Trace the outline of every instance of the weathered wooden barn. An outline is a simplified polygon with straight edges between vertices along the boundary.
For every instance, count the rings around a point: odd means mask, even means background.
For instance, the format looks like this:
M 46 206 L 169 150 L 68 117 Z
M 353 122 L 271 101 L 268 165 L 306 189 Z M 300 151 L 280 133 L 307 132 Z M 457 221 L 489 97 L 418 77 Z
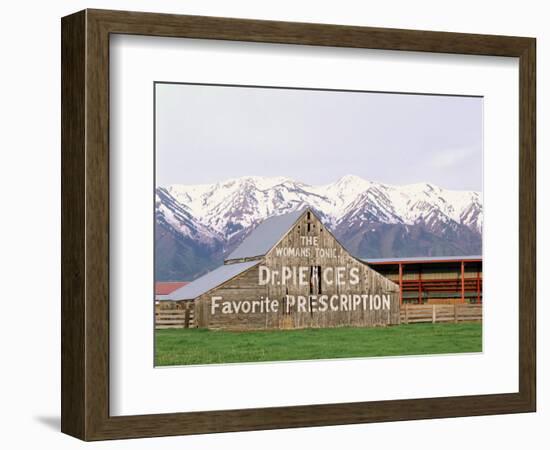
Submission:
M 350 255 L 310 209 L 306 209 L 270 218 L 259 225 L 227 258 L 222 266 L 165 296 L 156 297 L 161 301 L 184 303 L 192 301 L 194 305 L 194 325 L 201 328 L 239 330 L 353 326 L 362 327 L 382 326 L 399 323 L 400 317 L 399 286 L 372 269 L 364 262 Z

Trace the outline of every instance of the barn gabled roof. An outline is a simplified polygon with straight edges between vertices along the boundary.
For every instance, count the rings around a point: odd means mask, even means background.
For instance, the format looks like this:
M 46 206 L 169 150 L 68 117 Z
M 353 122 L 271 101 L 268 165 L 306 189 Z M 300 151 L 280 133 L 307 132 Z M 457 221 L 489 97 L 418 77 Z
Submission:
M 223 265 L 209 272 L 201 277 L 167 295 L 161 295 L 157 296 L 157 300 L 170 300 L 177 301 L 194 299 L 203 294 L 208 292 L 252 267 L 260 263 L 258 260 L 254 261 Z
M 238 259 L 254 258 L 263 256 L 277 244 L 280 240 L 292 227 L 307 209 L 302 209 L 289 213 L 271 217 L 264 221 L 253 230 L 242 242 L 226 259 L 226 261 Z
M 292 228 L 303 214 L 309 211 L 313 213 L 310 208 L 304 208 L 293 212 L 269 218 L 256 227 L 250 235 L 244 239 L 240 246 L 231 253 L 225 260 L 225 264 L 176 290 L 167 295 L 157 295 L 155 300 L 169 300 L 173 301 L 192 300 L 214 289 L 251 268 L 261 263 L 262 259 Z M 365 265 L 366 261 L 350 256 Z

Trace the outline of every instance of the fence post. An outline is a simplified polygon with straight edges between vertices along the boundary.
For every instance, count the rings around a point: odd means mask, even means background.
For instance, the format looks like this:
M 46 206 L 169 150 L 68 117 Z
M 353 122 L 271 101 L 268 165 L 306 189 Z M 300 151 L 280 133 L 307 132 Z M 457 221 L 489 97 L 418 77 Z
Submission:
M 457 306 L 458 306 L 455 302 L 454 307 L 454 323 L 458 323 L 458 310 Z
M 408 303 L 405 303 L 405 323 L 408 324 L 409 322 L 409 318 Z
M 434 303 L 432 306 L 432 323 L 436 323 L 436 306 Z
M 189 305 L 187 302 L 185 305 L 184 328 L 189 328 L 190 314 L 190 310 Z

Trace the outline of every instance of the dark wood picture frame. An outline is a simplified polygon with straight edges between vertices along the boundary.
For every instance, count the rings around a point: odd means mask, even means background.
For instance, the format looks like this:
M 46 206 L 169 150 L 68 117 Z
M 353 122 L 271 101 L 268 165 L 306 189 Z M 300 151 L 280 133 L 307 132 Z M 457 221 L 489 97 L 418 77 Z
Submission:
M 536 42 L 534 38 L 482 35 L 344 26 L 99 10 L 84 10 L 62 19 L 62 366 L 62 431 L 84 440 L 95 440 L 316 426 L 511 413 L 536 411 L 536 196 L 535 64 Z M 109 416 L 109 35 L 122 34 L 227 40 L 459 54 L 519 57 L 519 169 L 520 173 L 519 200 L 519 391 L 515 393 L 298 406 L 131 416 Z

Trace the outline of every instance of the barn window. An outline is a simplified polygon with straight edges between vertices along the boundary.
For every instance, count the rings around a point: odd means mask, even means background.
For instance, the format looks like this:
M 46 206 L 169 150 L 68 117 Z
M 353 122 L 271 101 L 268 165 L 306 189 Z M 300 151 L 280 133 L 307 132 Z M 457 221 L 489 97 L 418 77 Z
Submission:
M 309 293 L 313 294 L 315 289 L 317 294 L 322 294 L 321 281 L 321 266 L 311 266 L 310 268 L 310 272 Z

